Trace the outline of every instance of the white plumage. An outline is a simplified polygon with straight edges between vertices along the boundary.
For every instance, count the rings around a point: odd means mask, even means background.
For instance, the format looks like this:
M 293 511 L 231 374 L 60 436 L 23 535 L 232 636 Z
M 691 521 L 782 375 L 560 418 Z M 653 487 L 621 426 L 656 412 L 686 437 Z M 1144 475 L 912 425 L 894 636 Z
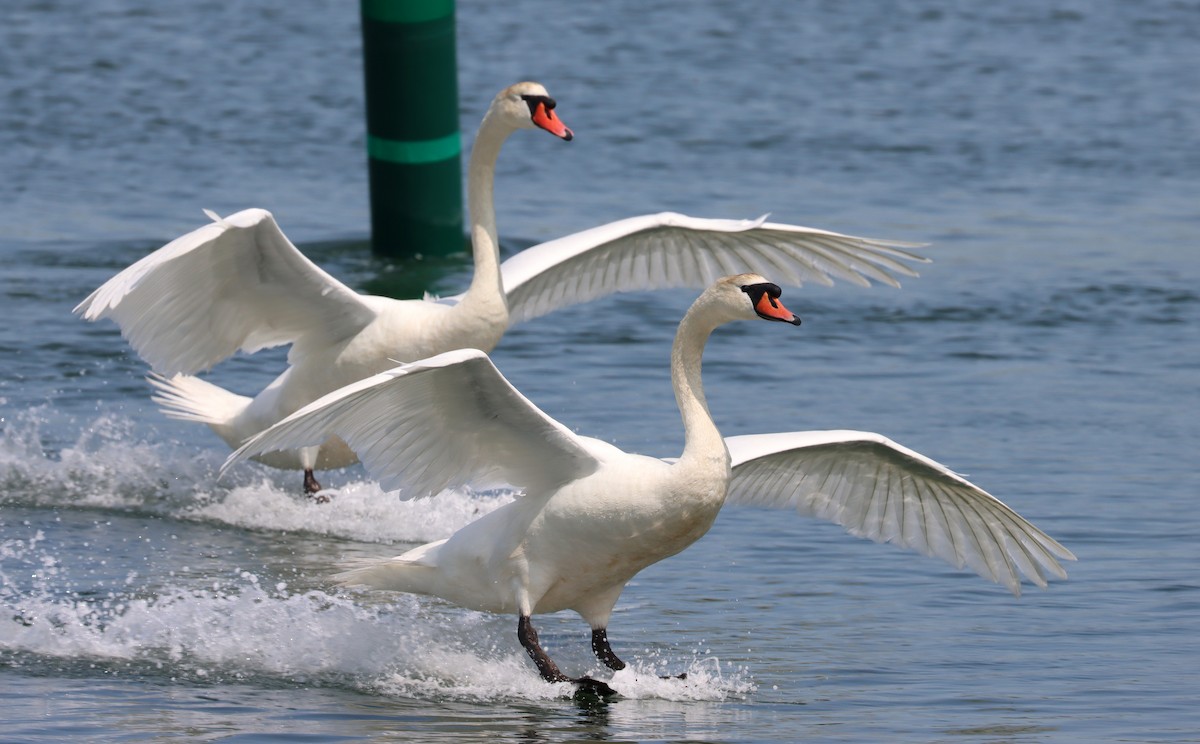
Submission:
M 907 264 L 926 260 L 903 249 L 910 244 L 859 238 L 802 227 L 753 221 L 699 219 L 668 213 L 630 218 L 543 243 L 500 264 L 493 203 L 493 174 L 502 143 L 514 130 L 540 126 L 567 140 L 572 135 L 553 114 L 554 104 L 540 84 L 522 82 L 497 94 L 481 124 L 470 159 L 468 181 L 475 274 L 467 292 L 442 301 L 400 300 L 358 294 L 312 263 L 284 235 L 269 212 L 253 208 L 219 219 L 175 240 L 118 273 L 74 309 L 86 320 L 113 319 L 136 352 L 154 367 L 156 398 L 168 416 L 206 422 L 232 447 L 329 391 L 389 368 L 393 360 L 413 361 L 458 348 L 493 349 L 511 324 L 614 292 L 675 286 L 705 286 L 724 274 L 748 271 L 772 274 L 793 285 L 811 281 L 829 285 L 835 277 L 863 285 L 876 281 L 896 286 L 896 277 L 917 275 Z M 289 368 L 253 399 L 187 380 L 239 351 L 247 353 L 290 343 Z M 310 472 L 316 467 L 337 467 L 354 462 L 354 453 L 335 441 L 266 458 L 270 465 L 306 470 L 306 490 L 318 487 Z
M 810 282 L 830 286 L 838 278 L 865 287 L 873 281 L 899 288 L 896 276 L 917 276 L 903 261 L 927 261 L 903 249 L 917 246 L 907 243 L 858 238 L 806 227 L 767 222 L 765 216 L 755 220 L 704 219 L 668 212 L 623 219 L 530 247 L 504 262 L 501 268 L 512 323 L 536 318 L 564 306 L 593 300 L 614 292 L 677 287 L 706 287 L 723 276 L 739 273 L 767 274 L 796 287 Z
M 672 379 L 686 434 L 682 457 L 669 461 L 624 452 L 602 441 L 576 435 L 538 409 L 509 383 L 481 350 L 457 350 L 378 374 L 323 397 L 249 440 L 228 458 L 225 467 L 247 456 L 316 443 L 332 435 L 343 438 L 386 489 L 401 489 L 402 498 L 430 496 L 450 487 L 514 485 L 524 494 L 445 539 L 343 574 L 343 581 L 384 589 L 436 595 L 475 610 L 518 613 L 520 638 L 546 680 L 567 680 L 536 642 L 529 615 L 573 608 L 591 625 L 596 656 L 616 670 L 624 666 L 608 646 L 606 628 L 611 610 L 626 583 L 640 570 L 683 549 L 705 534 L 725 502 L 784 507 L 840 524 L 855 535 L 898 544 L 973 570 L 1019 594 L 1021 575 L 1044 587 L 1047 575 L 1066 577 L 1060 561 L 1074 559 L 1070 552 L 1004 504 L 941 465 L 878 434 L 848 431 L 796 432 L 722 438 L 708 413 L 700 378 L 701 354 L 712 329 L 727 322 L 757 317 L 799 323 L 778 301 L 779 288 L 750 273 L 720 280 L 699 297 L 680 324 L 672 351 Z
M 1021 573 L 1040 587 L 1047 587 L 1046 572 L 1065 579 L 1066 575 L 1056 558 L 1073 558 L 1059 544 L 994 497 L 938 463 L 877 433 L 842 430 L 732 436 L 725 439 L 733 461 L 728 503 L 796 509 L 799 513 L 836 523 L 855 536 L 891 543 L 942 559 L 959 568 L 966 566 L 1019 595 Z

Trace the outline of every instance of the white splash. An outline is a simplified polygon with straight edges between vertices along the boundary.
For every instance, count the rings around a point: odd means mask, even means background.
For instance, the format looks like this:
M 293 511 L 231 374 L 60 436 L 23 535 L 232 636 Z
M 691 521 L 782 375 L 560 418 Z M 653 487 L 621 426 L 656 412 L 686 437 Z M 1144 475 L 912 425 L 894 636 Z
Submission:
M 164 498 L 177 499 L 190 491 L 190 484 L 203 477 L 208 468 L 204 457 L 161 443 L 152 443 L 135 435 L 135 425 L 130 419 L 116 415 L 103 415 L 83 426 L 74 442 L 57 450 L 46 442 L 51 438 L 43 432 L 44 412 L 36 408 L 27 410 L 6 421 L 0 440 L 0 503 L 42 506 L 74 506 L 108 508 L 136 508 Z
M 152 577 L 138 574 L 151 564 L 131 563 L 125 576 L 120 565 L 107 567 L 100 582 L 78 562 L 81 544 L 53 544 L 53 540 L 79 538 L 0 516 L 0 655 L 12 665 L 85 664 L 120 674 L 123 670 L 195 680 L 281 679 L 298 684 L 349 687 L 380 696 L 441 700 L 550 700 L 570 695 L 570 686 L 544 684 L 516 640 L 512 619 L 460 610 L 435 600 L 404 595 L 359 594 L 321 588 L 294 589 L 282 581 L 232 567 L 221 577 L 164 572 Z M 296 531 L 359 542 L 390 543 L 438 539 L 511 499 L 513 495 L 449 492 L 432 499 L 403 502 L 367 481 L 351 481 L 335 489 L 330 504 L 315 504 L 294 492 L 295 476 L 250 465 L 227 484 L 213 479 L 224 454 L 219 448 L 204 450 L 140 434 L 135 423 L 119 416 L 102 416 L 87 424 L 74 442 L 57 450 L 46 444 L 38 413 L 33 411 L 7 422 L 0 438 L 0 504 L 35 509 L 112 509 L 134 520 L 147 517 L 280 533 L 256 539 L 303 545 Z M 660 650 L 629 659 L 632 667 L 614 675 L 597 669 L 583 638 L 576 645 L 577 618 L 546 618 L 549 639 L 560 620 L 572 637 L 560 657 L 567 667 L 607 679 L 624 698 L 667 701 L 718 700 L 741 697 L 754 689 L 745 670 L 730 670 L 693 651 Z M 111 553 L 101 542 L 92 547 L 98 562 L 128 552 L 128 543 L 119 542 Z M 687 679 L 660 679 L 653 667 L 659 662 L 687 672 Z M 346 542 L 347 549 L 379 550 Z M 103 541 L 101 529 L 87 539 Z
M 30 592 L 18 593 L 9 577 L 0 572 L 0 595 L 7 617 L 0 624 L 0 650 L 16 665 L 34 663 L 38 657 L 71 660 L 108 667 L 117 672 L 130 665 L 176 678 L 229 680 L 266 677 L 299 683 L 350 687 L 381 696 L 444 700 L 552 699 L 570 696 L 572 686 L 543 683 L 519 646 L 509 622 L 400 594 L 383 603 L 356 595 L 315 590 L 293 593 L 282 583 L 264 587 L 257 576 L 244 572 L 234 581 L 216 581 L 203 587 L 169 586 L 153 596 L 110 592 L 101 597 L 54 594 L 54 560 L 40 533 L 27 539 L 0 541 L 0 560 L 43 566 L 42 578 Z M 653 670 L 634 665 L 612 676 L 611 684 L 625 699 L 722 700 L 745 695 L 754 688 L 741 673 L 725 677 L 717 660 L 705 657 L 690 664 L 687 679 L 660 679 Z
M 247 464 L 221 482 L 216 476 L 224 454 L 219 448 L 197 449 L 176 443 L 152 441 L 127 418 L 106 414 L 83 426 L 75 442 L 55 452 L 45 445 L 40 412 L 30 409 L 8 424 L 0 437 L 0 504 L 101 508 L 223 524 L 250 529 L 293 532 L 299 531 L 370 542 L 424 542 L 446 537 L 469 522 L 513 499 L 513 493 L 474 494 L 468 491 L 446 492 L 434 498 L 407 502 L 385 492 L 354 469 L 326 474 L 326 482 L 348 481 L 328 491 L 332 501 L 320 505 L 299 494 L 299 474 Z
M 486 513 L 513 499 L 512 493 L 478 495 L 463 491 L 449 491 L 429 499 L 402 501 L 394 494 L 385 493 L 373 482 L 352 482 L 340 488 L 326 491 L 331 500 L 327 503 L 316 503 L 262 478 L 257 484 L 235 487 L 226 492 L 205 493 L 198 496 L 196 505 L 185 512 L 186 518 L 218 522 L 245 528 L 288 531 L 303 531 L 370 542 L 425 542 L 445 537 Z

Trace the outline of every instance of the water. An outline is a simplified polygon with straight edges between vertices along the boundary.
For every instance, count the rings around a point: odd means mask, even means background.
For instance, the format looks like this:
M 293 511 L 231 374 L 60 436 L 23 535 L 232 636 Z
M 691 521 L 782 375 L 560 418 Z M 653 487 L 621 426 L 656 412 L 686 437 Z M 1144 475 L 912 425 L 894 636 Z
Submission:
M 458 494 L 410 505 L 383 495 L 359 469 L 326 474 L 339 495 L 331 508 L 295 498 L 296 476 L 245 465 L 215 483 L 224 448 L 207 430 L 164 420 L 148 402 L 144 371 L 110 325 L 77 322 L 69 308 L 114 272 L 204 220 L 199 210 L 267 206 L 314 260 L 358 288 L 409 282 L 445 293 L 463 288 L 469 268 L 459 259 L 400 266 L 368 256 L 357 16 L 343 7 L 297 9 L 293 3 L 155 5 L 99 0 L 80 13 L 72 4 L 17 2 L 0 28 L 0 250 L 3 254 L 0 403 L 0 682 L 4 741 L 114 740 L 787 741 L 1200 741 L 1200 580 L 1197 374 L 1200 369 L 1199 87 L 1194 84 L 1200 9 L 1196 2 L 824 3 L 459 3 L 462 124 L 471 133 L 494 91 L 520 78 L 544 81 L 577 140 L 518 134 L 505 147 L 497 177 L 499 227 L 510 249 L 632 214 L 669 209 L 705 216 L 773 218 L 860 234 L 931 242 L 935 262 L 902 289 L 786 289 L 802 328 L 749 323 L 717 332 L 706 355 L 706 383 L 715 418 L 726 434 L 817 428 L 878 430 L 961 471 L 1039 524 L 1080 556 L 1068 580 L 1014 599 L 1002 589 L 940 563 L 844 536 L 838 528 L 758 510 L 729 510 L 697 546 L 642 573 L 619 601 L 609 632 L 632 668 L 613 679 L 623 697 L 603 707 L 578 706 L 539 680 L 516 642 L 512 619 L 462 611 L 433 600 L 338 593 L 326 578 L 344 558 L 389 554 L 443 535 L 512 496 Z M 665 363 L 672 330 L 693 292 L 617 296 L 514 328 L 494 354 L 501 369 L 534 401 L 572 428 L 651 455 L 677 455 L 682 439 Z M 543 640 L 573 674 L 594 668 L 580 621 L 559 615 L 539 619 Z M 249 392 L 278 372 L 280 353 L 229 361 L 218 380 Z M 657 680 L 686 670 L 688 682 Z

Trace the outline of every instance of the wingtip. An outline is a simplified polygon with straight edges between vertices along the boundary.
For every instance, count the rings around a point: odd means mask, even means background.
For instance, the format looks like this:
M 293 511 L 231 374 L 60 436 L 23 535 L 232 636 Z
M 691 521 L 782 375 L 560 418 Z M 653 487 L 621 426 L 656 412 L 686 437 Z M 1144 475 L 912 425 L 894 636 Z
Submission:
M 105 311 L 111 308 L 111 300 L 105 296 L 105 288 L 112 280 L 94 290 L 72 309 L 72 313 L 87 321 L 92 322 L 105 317 Z
M 217 479 L 219 481 L 223 478 L 232 466 L 244 458 L 244 451 L 246 448 L 246 444 L 243 445 L 229 454 L 218 470 Z
M 1051 553 L 1052 551 L 1057 559 L 1066 561 L 1075 562 L 1079 560 L 1071 551 L 1055 541 L 1054 545 L 1051 548 Z M 1056 567 L 1062 578 L 1066 578 L 1066 571 L 1061 565 Z
M 72 309 L 72 314 L 78 316 L 82 319 L 90 321 L 94 319 L 91 312 L 91 306 L 94 294 L 94 293 L 83 300 Z

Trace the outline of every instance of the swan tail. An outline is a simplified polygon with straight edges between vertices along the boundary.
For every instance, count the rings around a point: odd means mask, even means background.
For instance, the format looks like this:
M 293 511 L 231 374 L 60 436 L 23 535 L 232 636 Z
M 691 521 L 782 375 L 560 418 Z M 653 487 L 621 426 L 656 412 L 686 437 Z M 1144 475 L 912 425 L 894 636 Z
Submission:
M 204 423 L 219 431 L 230 424 L 251 402 L 251 398 L 236 394 L 199 378 L 188 375 L 176 375 L 169 378 L 154 373 L 146 378 L 156 391 L 150 399 L 160 406 L 161 412 L 169 418 Z
M 437 594 L 436 587 L 440 573 L 435 561 L 437 547 L 446 541 L 440 540 L 414 549 L 400 556 L 383 560 L 368 559 L 346 563 L 347 569 L 332 577 L 340 586 L 353 586 L 381 590 L 421 594 Z

